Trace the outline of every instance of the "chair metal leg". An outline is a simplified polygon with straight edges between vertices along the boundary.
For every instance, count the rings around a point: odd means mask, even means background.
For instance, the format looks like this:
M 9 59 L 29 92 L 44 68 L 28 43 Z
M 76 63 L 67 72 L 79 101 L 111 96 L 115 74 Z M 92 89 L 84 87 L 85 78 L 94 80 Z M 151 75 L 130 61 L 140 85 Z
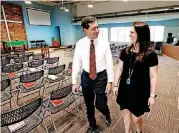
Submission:
M 59 88 L 61 86 L 61 82 L 60 80 L 57 88 Z
M 21 91 L 19 93 L 21 93 L 21 99 L 22 97 L 23 105 L 25 105 L 23 93 L 22 95 L 21 90 L 22 89 L 18 90 Z M 19 97 L 16 99 L 19 100 Z M 19 103 L 18 104 L 19 106 Z
M 10 108 L 12 108 L 12 106 L 11 103 L 12 105 L 11 99 L 10 97 Z
M 16 102 L 15 104 L 15 101 L 13 97 L 14 97 L 13 95 L 12 97 L 11 100 L 12 98 L 11 104 L 13 101 L 13 104 L 17 107 L 18 107 L 17 104 Z
M 75 101 L 74 101 L 77 107 L 77 110 L 79 115 L 78 115 L 81 120 L 82 120 L 82 118 L 80 114 L 80 111 L 79 106 L 75 98 L 75 95 L 73 95 L 73 97 Z
M 47 126 L 45 122 L 45 120 L 43 120 L 43 123 L 45 127 L 46 133 L 49 133 Z
M 56 133 L 58 133 L 57 130 L 57 128 L 56 128 L 54 120 L 53 120 L 51 112 L 50 113 L 50 117 L 54 127 Z
M 43 92 L 42 90 L 42 96 L 44 96 L 45 92 L 45 88 L 46 90 L 45 85 L 45 83 L 43 87 L 42 86 L 43 90 L 42 88 Z

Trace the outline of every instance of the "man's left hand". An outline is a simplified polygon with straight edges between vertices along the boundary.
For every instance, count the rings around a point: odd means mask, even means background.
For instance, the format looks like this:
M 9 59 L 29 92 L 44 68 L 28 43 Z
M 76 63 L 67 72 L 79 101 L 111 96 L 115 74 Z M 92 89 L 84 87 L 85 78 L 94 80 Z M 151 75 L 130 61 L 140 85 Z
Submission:
M 105 92 L 108 97 L 112 89 L 112 83 L 107 83 L 106 90 Z

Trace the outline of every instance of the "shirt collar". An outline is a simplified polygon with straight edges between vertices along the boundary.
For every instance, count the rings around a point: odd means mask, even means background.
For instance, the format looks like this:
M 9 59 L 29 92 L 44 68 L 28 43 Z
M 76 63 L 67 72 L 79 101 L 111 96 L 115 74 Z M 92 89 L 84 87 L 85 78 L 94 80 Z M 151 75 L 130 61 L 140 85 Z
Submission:
M 94 40 L 94 44 L 95 46 L 98 42 L 98 38 Z M 90 40 L 86 35 L 86 38 L 88 41 L 90 43 L 91 38 Z

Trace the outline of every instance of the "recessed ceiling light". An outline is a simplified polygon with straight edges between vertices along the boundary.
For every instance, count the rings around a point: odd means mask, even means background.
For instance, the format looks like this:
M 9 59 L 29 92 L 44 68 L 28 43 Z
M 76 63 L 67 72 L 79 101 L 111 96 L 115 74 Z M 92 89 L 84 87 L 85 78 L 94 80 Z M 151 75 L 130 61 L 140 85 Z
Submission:
M 88 4 L 88 8 L 93 8 L 93 5 L 92 4 Z
M 69 9 L 64 9 L 65 12 L 69 12 Z
M 26 4 L 31 4 L 33 2 L 29 1 L 25 1 Z

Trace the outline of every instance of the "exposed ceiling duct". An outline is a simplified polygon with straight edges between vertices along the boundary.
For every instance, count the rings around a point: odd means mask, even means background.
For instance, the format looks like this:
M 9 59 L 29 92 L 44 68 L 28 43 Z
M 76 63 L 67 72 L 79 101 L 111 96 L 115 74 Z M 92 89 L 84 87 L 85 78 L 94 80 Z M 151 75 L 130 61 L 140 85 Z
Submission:
M 49 0 L 51 1 L 47 0 L 42 0 L 40 1 L 34 1 L 34 2 L 46 5 L 52 6 L 56 6 L 64 4 L 64 5 L 67 4 L 75 5 L 86 4 L 87 2 L 88 1 L 78 0 Z
M 144 9 L 129 11 L 119 12 L 109 13 L 101 14 L 91 15 L 97 18 L 98 19 L 111 18 L 122 17 L 129 16 L 127 17 L 132 16 L 147 15 L 157 14 L 172 13 L 174 13 L 179 12 L 179 5 L 176 6 L 172 6 L 168 7 L 156 8 Z M 75 22 L 81 21 L 83 17 L 84 17 L 86 16 L 82 16 L 78 17 L 74 17 L 73 20 Z

